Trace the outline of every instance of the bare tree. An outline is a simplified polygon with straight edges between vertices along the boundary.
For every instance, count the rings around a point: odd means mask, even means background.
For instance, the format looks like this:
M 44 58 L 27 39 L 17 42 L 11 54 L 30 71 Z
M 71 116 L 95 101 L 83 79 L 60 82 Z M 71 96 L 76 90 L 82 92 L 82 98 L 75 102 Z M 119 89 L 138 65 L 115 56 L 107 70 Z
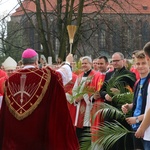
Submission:
M 51 55 L 55 61 L 55 54 L 64 59 L 67 52 L 69 52 L 69 43 L 67 29 L 66 30 L 67 25 L 73 24 L 78 26 L 73 45 L 73 54 L 76 54 L 80 56 L 85 55 L 90 55 L 94 57 L 105 54 L 105 55 L 110 56 L 113 52 L 117 51 L 121 51 L 128 57 L 131 50 L 139 49 L 146 43 L 141 43 L 150 39 L 149 35 L 144 36 L 144 31 L 149 29 L 149 22 L 146 24 L 145 22 L 145 26 L 141 25 L 144 19 L 144 15 L 136 8 L 137 5 L 135 1 L 131 0 L 126 0 L 122 2 L 119 0 L 64 0 L 66 1 L 60 0 L 23 0 L 25 1 L 17 0 L 21 7 L 16 11 L 21 14 L 18 16 L 12 15 L 10 24 L 17 22 L 19 30 L 14 28 L 8 33 L 13 33 L 20 32 L 20 36 L 17 40 L 24 36 L 28 40 L 23 40 L 25 44 L 20 46 L 22 47 L 29 46 L 36 49 L 39 53 L 43 53 L 46 57 Z M 129 11 L 131 8 L 140 15 L 133 15 Z M 15 38 L 9 34 L 8 43 L 11 43 L 10 37 Z M 145 41 L 141 39 L 145 36 Z M 144 26 L 146 29 L 141 30 Z M 32 9 L 28 7 L 32 5 Z M 14 45 L 18 47 L 15 43 Z

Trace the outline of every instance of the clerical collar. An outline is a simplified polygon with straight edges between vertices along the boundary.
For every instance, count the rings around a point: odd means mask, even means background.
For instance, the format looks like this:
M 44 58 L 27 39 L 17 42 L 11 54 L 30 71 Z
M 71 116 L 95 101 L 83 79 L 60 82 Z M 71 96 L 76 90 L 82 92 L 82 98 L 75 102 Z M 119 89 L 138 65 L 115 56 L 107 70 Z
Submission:
M 83 77 L 87 77 L 89 75 L 91 71 L 91 68 L 89 71 L 85 72 L 84 73 Z
M 22 68 L 24 69 L 35 68 L 35 66 L 31 65 L 27 65 Z

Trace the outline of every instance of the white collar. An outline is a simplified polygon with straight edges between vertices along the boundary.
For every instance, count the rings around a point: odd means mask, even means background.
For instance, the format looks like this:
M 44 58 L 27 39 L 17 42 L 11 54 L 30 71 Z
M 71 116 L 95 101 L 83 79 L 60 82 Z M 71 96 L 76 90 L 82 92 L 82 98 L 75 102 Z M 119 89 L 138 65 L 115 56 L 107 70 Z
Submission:
M 23 69 L 34 68 L 36 67 L 32 65 L 27 65 L 23 67 Z

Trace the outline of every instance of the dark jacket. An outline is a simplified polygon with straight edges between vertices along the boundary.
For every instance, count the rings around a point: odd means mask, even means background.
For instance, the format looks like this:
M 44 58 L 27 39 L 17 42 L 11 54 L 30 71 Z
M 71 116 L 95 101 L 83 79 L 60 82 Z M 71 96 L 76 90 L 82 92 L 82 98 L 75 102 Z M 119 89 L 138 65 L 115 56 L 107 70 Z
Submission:
M 118 71 L 119 70 L 115 70 L 111 72 L 106 73 L 105 80 L 103 85 L 100 91 L 100 95 L 104 100 L 105 98 L 106 93 L 107 95 L 106 87 L 106 83 L 108 83 L 111 78 L 112 77 L 116 75 L 116 76 L 120 74 L 119 73 L 130 75 L 135 79 L 133 80 L 132 80 L 128 77 L 122 77 L 119 81 L 121 84 L 122 82 L 124 86 L 127 86 L 128 85 L 133 89 L 136 79 L 135 74 L 131 72 L 124 67 L 123 68 Z
M 147 89 L 149 84 L 150 76 L 150 72 L 147 76 L 145 81 L 143 85 L 141 90 L 142 98 L 142 105 L 141 114 L 144 114 L 145 110 L 146 103 L 147 97 Z M 140 84 L 140 79 L 138 82 L 137 80 L 134 91 L 133 107 L 132 111 L 134 114 L 134 111 L 136 107 L 137 100 L 138 96 L 138 94 L 140 87 L 139 88 Z

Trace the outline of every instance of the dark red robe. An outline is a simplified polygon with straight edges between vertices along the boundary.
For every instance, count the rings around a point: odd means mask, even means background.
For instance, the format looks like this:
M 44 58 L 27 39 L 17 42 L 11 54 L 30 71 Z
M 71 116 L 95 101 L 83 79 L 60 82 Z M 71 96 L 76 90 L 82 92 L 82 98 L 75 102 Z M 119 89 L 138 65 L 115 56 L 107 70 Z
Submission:
M 79 147 L 76 135 L 74 130 L 69 112 L 67 108 L 65 93 L 62 84 L 60 74 L 50 69 L 43 69 L 43 71 L 38 69 L 33 68 L 31 69 L 25 69 L 18 72 L 11 76 L 6 82 L 6 88 L 1 110 L 0 115 L 0 149 L 3 150 L 78 150 Z

